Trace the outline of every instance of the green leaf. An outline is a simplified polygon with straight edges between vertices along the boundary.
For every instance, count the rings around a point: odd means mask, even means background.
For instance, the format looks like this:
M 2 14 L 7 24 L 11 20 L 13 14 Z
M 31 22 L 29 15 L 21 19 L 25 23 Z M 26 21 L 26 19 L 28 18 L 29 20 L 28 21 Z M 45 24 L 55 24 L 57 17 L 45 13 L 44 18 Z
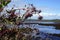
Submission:
M 2 8 L 2 4 L 0 4 L 0 8 Z
M 1 2 L 2 2 L 0 5 L 0 7 L 8 6 L 6 5 L 12 1 L 6 1 L 2 0 Z

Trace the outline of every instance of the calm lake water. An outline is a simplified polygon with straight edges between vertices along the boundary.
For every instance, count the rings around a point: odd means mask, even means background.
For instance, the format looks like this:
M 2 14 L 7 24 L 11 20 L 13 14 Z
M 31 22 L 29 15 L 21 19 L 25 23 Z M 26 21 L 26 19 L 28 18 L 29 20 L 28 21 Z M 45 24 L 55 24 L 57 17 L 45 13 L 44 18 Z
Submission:
M 48 26 L 38 25 L 38 24 L 34 27 L 40 30 L 41 32 L 51 34 L 59 34 L 60 36 L 60 30 L 59 29 L 55 29 L 57 28 L 53 26 Z M 59 38 L 55 36 L 50 36 L 52 35 L 48 36 L 47 34 L 41 34 L 43 37 L 47 35 L 48 37 L 54 40 L 60 40 L 60 38 Z M 54 22 L 53 22 L 41 22 L 45 24 L 51 24 L 49 23 L 54 24 Z
M 60 34 L 60 30 L 58 29 L 54 29 L 57 27 L 52 26 L 48 26 L 35 24 L 31 24 L 31 27 L 35 26 L 33 27 L 36 28 L 40 30 L 42 32 L 52 34 Z M 54 22 L 41 22 L 39 23 L 48 24 L 54 24 Z M 35 20 L 34 22 L 36 23 Z M 24 26 L 25 26 L 25 25 L 24 24 Z
M 44 39 L 44 38 L 48 38 L 47 37 L 52 39 L 53 40 L 60 40 L 60 37 L 49 35 L 50 34 L 60 34 L 60 30 L 59 29 L 55 29 L 57 28 L 53 26 L 47 26 L 35 24 L 31 24 L 27 25 L 26 24 L 24 25 L 25 24 L 18 26 L 20 27 L 28 27 L 35 28 L 39 29 L 40 33 L 39 31 L 40 34 L 38 35 L 36 35 Z M 54 22 L 42 22 L 40 23 L 47 24 L 54 24 Z M 10 25 L 10 27 L 11 27 L 11 26 Z M 47 33 L 48 33 L 48 34 L 47 35 Z
M 37 28 L 41 31 L 46 33 L 55 34 L 60 34 L 60 30 L 59 29 L 55 29 L 55 27 L 53 26 L 46 26 L 40 25 L 36 25 L 35 28 Z
M 55 34 L 60 34 L 60 30 L 58 29 L 54 29 L 57 27 L 52 26 L 48 26 L 40 25 L 36 25 L 35 28 L 37 28 L 41 31 L 46 33 Z M 54 22 L 42 22 L 40 23 L 47 24 L 54 24 Z

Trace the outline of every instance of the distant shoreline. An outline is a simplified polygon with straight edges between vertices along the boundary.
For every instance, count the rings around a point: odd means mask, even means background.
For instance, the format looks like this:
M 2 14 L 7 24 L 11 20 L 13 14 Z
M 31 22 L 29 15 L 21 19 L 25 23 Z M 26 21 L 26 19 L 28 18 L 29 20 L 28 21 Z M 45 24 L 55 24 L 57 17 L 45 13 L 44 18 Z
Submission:
M 43 23 L 39 24 L 39 25 L 45 25 L 45 26 L 55 26 L 56 27 L 56 29 L 60 29 L 60 19 L 53 19 L 53 20 L 36 20 L 36 19 L 28 19 L 28 20 L 26 20 L 27 22 L 32 21 L 32 22 L 39 22 L 40 23 L 40 22 L 54 22 L 54 23 L 45 23 L 43 24 Z M 39 22 L 39 21 L 41 21 Z
M 46 22 L 60 22 L 60 19 L 54 19 L 50 20 L 46 19 L 45 20 L 41 20 L 39 21 Z M 32 19 L 27 19 L 27 21 L 38 21 L 40 20 Z

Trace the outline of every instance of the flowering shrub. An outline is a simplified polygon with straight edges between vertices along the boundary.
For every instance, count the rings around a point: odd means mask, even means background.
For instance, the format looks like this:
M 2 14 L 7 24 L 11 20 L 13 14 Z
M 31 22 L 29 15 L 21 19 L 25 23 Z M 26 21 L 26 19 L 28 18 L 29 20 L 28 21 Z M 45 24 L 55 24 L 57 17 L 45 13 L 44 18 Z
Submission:
M 0 16 L 0 40 L 32 40 L 32 36 L 31 33 L 33 33 L 34 30 L 30 28 L 27 27 L 27 28 L 19 28 L 19 25 L 24 22 L 26 19 L 28 19 L 28 18 L 33 16 L 33 14 L 36 14 L 36 13 L 38 14 L 41 13 L 41 10 L 38 10 L 33 6 L 33 4 L 30 4 L 30 6 L 26 8 L 22 8 L 22 9 L 14 9 L 13 7 L 11 10 L 8 11 L 8 10 L 6 10 L 7 13 L 6 13 L 7 15 L 3 14 L 2 16 Z M 7 6 L 8 3 L 11 2 L 11 0 L 2 0 L 0 1 L 0 12 L 2 12 L 3 9 L 4 9 L 5 6 Z M 23 10 L 23 11 L 27 11 L 23 14 L 23 16 L 20 16 L 19 17 L 15 13 L 16 10 Z M 42 19 L 42 16 L 39 17 L 40 20 Z M 11 24 L 13 28 L 8 28 L 8 27 L 11 27 Z M 21 14 L 18 14 L 21 15 Z M 26 7 L 26 5 L 25 6 Z M 30 6 L 31 6 L 31 7 Z M 2 24 L 2 25 L 1 25 Z M 18 28 L 17 28 L 18 27 Z M 35 31 L 36 31 L 36 30 Z
M 20 9 L 16 9 L 12 8 L 12 9 L 8 11 L 6 10 L 7 13 L 5 13 L 9 15 L 5 15 L 9 17 L 7 18 L 6 16 L 5 19 L 3 14 L 2 18 L 3 16 L 2 21 L 3 19 L 5 23 L 11 23 L 17 25 L 15 24 L 20 24 L 20 22 L 23 22 L 30 17 L 34 16 L 33 15 L 33 14 L 37 14 L 41 13 L 41 10 L 37 10 L 33 5 L 34 4 L 30 4 L 29 7 L 24 8 Z M 18 17 L 15 13 L 16 10 L 21 10 L 26 11 L 23 15 Z M 37 15 L 40 17 L 38 19 L 40 20 L 44 17 Z M 21 15 L 21 14 L 22 13 L 18 14 Z M 31 7 L 30 8 L 30 6 L 31 6 Z

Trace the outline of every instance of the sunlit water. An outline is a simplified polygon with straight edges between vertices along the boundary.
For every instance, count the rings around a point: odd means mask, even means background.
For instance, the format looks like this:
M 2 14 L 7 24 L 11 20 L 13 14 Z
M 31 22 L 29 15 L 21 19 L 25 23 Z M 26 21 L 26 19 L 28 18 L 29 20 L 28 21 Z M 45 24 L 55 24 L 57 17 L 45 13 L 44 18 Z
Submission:
M 39 29 L 40 33 L 41 34 L 37 36 L 40 36 L 42 38 L 46 38 L 47 37 L 52 39 L 53 40 L 60 40 L 60 38 L 55 36 L 50 35 L 50 37 L 48 34 L 56 34 L 60 34 L 60 30 L 54 28 L 56 27 L 52 26 L 45 26 L 36 24 L 32 24 L 32 26 L 31 27 Z M 54 24 L 54 22 L 42 22 L 40 23 L 47 24 Z M 45 33 L 49 33 L 47 34 Z M 42 34 L 42 32 L 43 32 L 43 33 Z
M 36 25 L 35 28 L 37 28 L 41 31 L 45 33 L 54 34 L 60 34 L 60 30 L 59 29 L 55 29 L 55 27 L 53 26 L 48 26 L 40 25 Z M 42 22 L 40 23 L 47 24 L 54 24 L 54 22 Z
M 60 34 L 60 30 L 54 28 L 56 27 L 52 26 L 46 26 L 40 25 L 36 25 L 35 28 L 37 28 L 41 31 L 46 33 L 55 34 Z
M 51 35 L 49 37 L 49 33 L 50 34 L 60 34 L 60 30 L 54 28 L 56 27 L 52 26 L 46 26 L 35 24 L 30 24 L 32 25 L 28 24 L 30 25 L 23 25 L 25 24 L 18 26 L 20 27 L 28 27 L 35 28 L 39 29 L 40 32 L 39 33 L 41 34 L 37 35 L 34 36 L 38 36 L 42 38 L 46 38 L 46 37 L 50 38 L 54 40 L 60 40 L 60 37 L 53 36 Z M 47 24 L 51 23 L 52 24 L 55 22 L 40 22 L 44 24 L 46 23 Z M 11 28 L 11 25 L 10 26 Z M 47 35 L 47 33 L 48 33 L 48 34 Z
M 53 26 L 47 26 L 35 24 L 31 24 L 31 25 L 32 28 L 36 28 L 40 30 L 42 32 L 52 34 L 60 34 L 60 30 L 59 29 L 55 29 L 55 27 Z M 42 22 L 40 23 L 47 24 L 54 24 L 54 22 Z M 26 26 L 25 24 L 24 27 Z

